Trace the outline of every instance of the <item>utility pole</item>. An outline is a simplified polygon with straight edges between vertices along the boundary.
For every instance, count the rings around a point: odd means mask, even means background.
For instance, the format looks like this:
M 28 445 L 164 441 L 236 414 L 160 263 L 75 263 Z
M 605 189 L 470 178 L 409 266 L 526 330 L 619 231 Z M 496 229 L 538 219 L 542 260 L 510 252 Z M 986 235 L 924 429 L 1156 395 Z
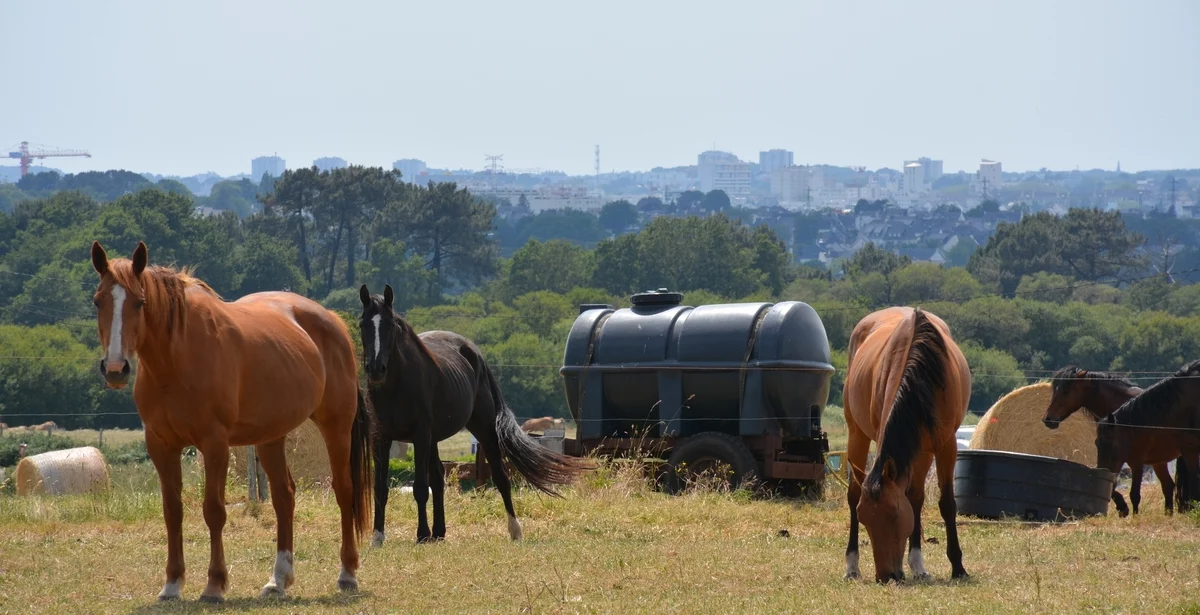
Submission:
M 1170 177 L 1171 185 L 1170 191 L 1171 195 L 1171 199 L 1170 204 L 1172 213 L 1175 213 L 1176 201 L 1176 179 L 1173 175 Z

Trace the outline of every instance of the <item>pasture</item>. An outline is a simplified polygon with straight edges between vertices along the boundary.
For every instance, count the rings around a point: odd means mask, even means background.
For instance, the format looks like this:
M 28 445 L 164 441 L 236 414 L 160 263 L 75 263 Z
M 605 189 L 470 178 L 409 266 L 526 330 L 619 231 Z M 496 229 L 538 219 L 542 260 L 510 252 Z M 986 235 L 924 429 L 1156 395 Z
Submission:
M 1200 613 L 1200 515 L 1165 517 L 1157 489 L 1144 489 L 1143 513 L 1134 519 L 1107 517 L 1060 525 L 1003 524 L 960 519 L 960 533 L 970 580 L 952 583 L 943 550 L 945 534 L 935 507 L 926 507 L 927 561 L 933 580 L 886 587 L 867 581 L 842 581 L 847 515 L 844 489 L 831 479 L 824 502 L 806 503 L 781 499 L 753 500 L 745 493 L 703 489 L 676 497 L 655 493 L 643 479 L 622 463 L 607 463 L 556 500 L 523 488 L 516 494 L 517 511 L 526 525 L 523 543 L 509 541 L 501 501 L 496 492 L 447 492 L 448 540 L 419 546 L 412 539 L 416 506 L 408 493 L 393 493 L 389 505 L 389 541 L 380 549 L 363 546 L 359 594 L 341 595 L 333 588 L 338 569 L 337 507 L 330 491 L 312 487 L 297 493 L 296 554 L 297 581 L 285 602 L 258 599 L 258 591 L 270 572 L 274 555 L 274 517 L 269 504 L 247 503 L 245 485 L 233 477 L 228 486 L 226 553 L 231 575 L 227 603 L 219 608 L 198 604 L 208 556 L 208 533 L 202 521 L 200 471 L 190 460 L 184 462 L 185 552 L 188 574 L 183 601 L 169 605 L 154 602 L 162 583 L 165 539 L 156 479 L 149 463 L 113 467 L 111 493 L 92 497 L 24 498 L 0 495 L 0 612 L 189 613 L 220 610 L 257 613 L 684 613 L 887 612 L 1006 613 L 1060 612 Z M 873 565 L 864 549 L 863 572 L 868 579 Z

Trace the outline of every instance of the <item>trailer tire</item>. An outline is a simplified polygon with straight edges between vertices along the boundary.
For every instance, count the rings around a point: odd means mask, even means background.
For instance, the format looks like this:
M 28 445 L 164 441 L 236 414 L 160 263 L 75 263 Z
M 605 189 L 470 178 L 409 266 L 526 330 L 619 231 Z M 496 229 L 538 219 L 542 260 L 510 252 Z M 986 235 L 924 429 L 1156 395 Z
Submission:
M 703 432 L 687 438 L 674 449 L 663 467 L 664 474 L 662 484 L 667 492 L 675 494 L 681 493 L 687 486 L 689 479 L 699 472 L 714 471 L 720 463 L 730 467 L 729 485 L 730 489 L 736 489 L 746 483 L 753 481 L 757 474 L 758 463 L 752 453 L 739 438 L 722 432 Z

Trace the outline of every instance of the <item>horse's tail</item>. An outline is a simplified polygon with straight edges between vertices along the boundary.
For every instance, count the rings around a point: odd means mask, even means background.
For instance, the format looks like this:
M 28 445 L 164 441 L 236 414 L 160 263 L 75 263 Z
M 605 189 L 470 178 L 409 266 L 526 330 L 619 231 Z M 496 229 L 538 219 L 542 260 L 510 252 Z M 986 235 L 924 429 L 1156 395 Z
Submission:
M 485 366 L 487 378 L 496 409 L 496 430 L 502 456 L 508 460 L 518 472 L 536 488 L 550 495 L 560 496 L 551 486 L 571 484 L 578 475 L 587 470 L 593 469 L 592 465 L 583 459 L 554 452 L 538 443 L 521 428 L 514 413 L 504 401 L 494 374 Z
M 360 387 L 357 393 L 357 408 L 351 432 L 350 453 L 350 465 L 352 492 L 351 510 L 354 528 L 360 541 L 365 536 L 371 511 L 372 501 L 373 469 L 371 465 L 373 446 L 373 435 L 371 409 L 367 397 Z

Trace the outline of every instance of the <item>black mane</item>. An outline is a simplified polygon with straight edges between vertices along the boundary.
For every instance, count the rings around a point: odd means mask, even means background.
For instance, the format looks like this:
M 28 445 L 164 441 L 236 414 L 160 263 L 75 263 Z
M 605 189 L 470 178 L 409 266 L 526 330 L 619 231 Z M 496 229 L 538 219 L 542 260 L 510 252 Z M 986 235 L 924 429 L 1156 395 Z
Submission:
M 1200 359 L 1182 366 L 1175 374 L 1164 379 L 1147 388 L 1139 395 L 1126 402 L 1111 415 L 1115 424 L 1131 425 L 1155 425 L 1160 417 L 1172 411 L 1179 400 L 1185 380 L 1200 376 Z
M 1054 372 L 1051 377 L 1052 389 L 1055 393 L 1059 393 L 1073 381 L 1080 380 L 1100 381 L 1111 382 L 1123 385 L 1129 388 L 1135 388 L 1137 385 L 1123 376 L 1108 372 L 1085 370 L 1073 365 L 1069 365 Z
M 945 342 L 936 326 L 919 309 L 914 312 L 915 323 L 912 342 L 896 397 L 883 432 L 877 458 L 864 484 L 868 495 L 877 500 L 882 490 L 882 470 L 885 460 L 890 458 L 895 465 L 898 476 L 908 472 L 921 448 L 922 432 L 930 432 L 936 427 L 935 397 L 938 390 L 944 388 L 946 383 L 945 366 L 947 351 Z

